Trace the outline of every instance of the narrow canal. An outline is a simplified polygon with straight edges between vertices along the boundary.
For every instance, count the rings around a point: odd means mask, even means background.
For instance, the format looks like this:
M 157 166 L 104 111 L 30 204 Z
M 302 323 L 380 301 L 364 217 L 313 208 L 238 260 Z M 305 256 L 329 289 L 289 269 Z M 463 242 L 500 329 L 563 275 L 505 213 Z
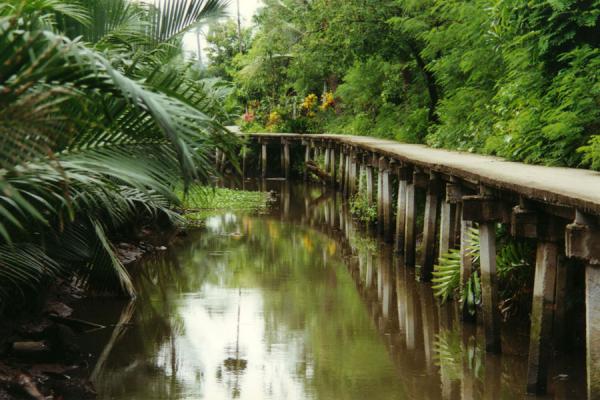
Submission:
M 349 218 L 348 210 L 341 197 L 320 187 L 294 186 L 274 180 L 267 187 L 277 192 L 278 201 L 265 216 L 224 213 L 208 218 L 206 226 L 178 240 L 172 247 L 141 262 L 134 273 L 140 297 L 130 304 L 115 300 L 89 299 L 80 310 L 82 317 L 112 326 L 85 337 L 82 345 L 91 355 L 92 377 L 101 399 L 173 399 L 288 399 L 506 399 L 525 398 L 527 329 L 505 329 L 503 356 L 486 355 L 482 346 L 481 327 L 457 323 L 456 312 L 451 305 L 438 306 L 428 286 L 415 282 L 413 270 L 404 268 L 401 259 Z M 584 398 L 585 382 L 581 359 L 565 359 L 551 371 L 555 378 L 548 398 L 563 399 Z

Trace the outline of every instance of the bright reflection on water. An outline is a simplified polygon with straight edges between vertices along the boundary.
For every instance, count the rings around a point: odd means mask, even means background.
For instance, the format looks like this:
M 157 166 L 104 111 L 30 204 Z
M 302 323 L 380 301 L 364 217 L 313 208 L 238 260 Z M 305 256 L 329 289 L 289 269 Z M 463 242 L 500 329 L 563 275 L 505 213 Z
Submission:
M 93 356 L 93 378 L 101 399 L 434 399 L 523 398 L 525 366 L 520 339 L 511 340 L 504 357 L 484 356 L 476 328 L 460 328 L 453 307 L 436 305 L 429 288 L 414 282 L 413 271 L 403 267 L 401 259 L 394 258 L 390 249 L 379 244 L 352 224 L 340 199 L 323 194 L 321 189 L 285 188 L 279 208 L 270 215 L 256 216 L 225 214 L 209 218 L 205 228 L 179 240 L 172 248 L 141 263 L 134 272 L 140 297 L 131 305 L 109 300 L 89 300 L 82 317 L 115 326 L 86 337 L 82 344 Z M 554 389 L 572 399 L 572 387 L 557 383 Z

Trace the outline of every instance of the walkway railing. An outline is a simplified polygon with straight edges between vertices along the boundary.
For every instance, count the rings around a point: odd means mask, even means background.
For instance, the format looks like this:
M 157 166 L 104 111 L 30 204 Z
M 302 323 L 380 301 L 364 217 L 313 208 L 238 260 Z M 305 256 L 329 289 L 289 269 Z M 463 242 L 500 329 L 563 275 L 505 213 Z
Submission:
M 421 265 L 421 280 L 429 282 L 437 257 L 455 246 L 461 249 L 461 283 L 466 284 L 472 273 L 472 264 L 468 251 L 468 231 L 476 222 L 480 233 L 480 263 L 483 319 L 487 352 L 501 352 L 496 269 L 496 224 L 506 224 L 515 237 L 537 239 L 537 245 L 528 366 L 528 392 L 545 393 L 547 382 L 547 367 L 551 355 L 552 341 L 562 341 L 567 329 L 564 325 L 568 292 L 566 281 L 570 271 L 561 260 L 563 255 L 581 260 L 585 265 L 586 343 L 586 362 L 589 399 L 600 398 L 600 221 L 600 172 L 586 170 L 538 166 L 506 161 L 500 158 L 450 151 L 362 136 L 285 134 L 270 133 L 240 134 L 260 144 L 260 172 L 263 179 L 267 177 L 268 144 L 281 145 L 282 168 L 287 179 L 290 175 L 290 146 L 304 146 L 304 163 L 322 156 L 329 184 L 338 188 L 348 197 L 357 192 L 360 176 L 366 176 L 366 190 L 369 201 L 377 204 L 378 229 L 385 241 L 394 242 L 397 252 L 404 253 L 405 266 Z M 426 198 L 422 250 L 420 259 L 416 260 L 416 201 L 415 192 L 418 188 L 426 191 Z M 392 191 L 397 192 L 397 207 L 392 206 Z

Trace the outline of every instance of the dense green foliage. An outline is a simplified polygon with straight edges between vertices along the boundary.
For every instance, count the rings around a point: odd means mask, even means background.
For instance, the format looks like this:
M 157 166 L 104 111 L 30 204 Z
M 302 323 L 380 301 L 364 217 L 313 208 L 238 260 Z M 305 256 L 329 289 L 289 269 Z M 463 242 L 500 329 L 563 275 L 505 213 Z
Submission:
M 422 142 L 434 146 L 501 155 L 512 159 L 535 163 L 600 168 L 600 67 L 600 0 L 315 0 L 267 0 L 256 18 L 257 27 L 249 49 L 236 57 L 236 69 L 231 75 L 237 86 L 237 98 L 247 110 L 244 120 L 247 129 L 346 133 L 387 137 L 409 142 Z M 310 94 L 316 95 L 316 101 L 307 101 Z
M 55 0 L 9 0 L 0 2 L 0 218 L 0 293 L 5 296 L 27 293 L 52 277 L 76 275 L 79 280 L 104 287 L 118 283 L 127 293 L 133 291 L 129 276 L 115 254 L 111 241 L 114 236 L 128 232 L 137 224 L 150 224 L 158 220 L 175 220 L 179 218 L 170 208 L 179 202 L 174 189 L 183 180 L 186 187 L 195 182 L 207 182 L 213 174 L 212 155 L 216 145 L 229 152 L 232 139 L 218 121 L 223 117 L 220 104 L 226 93 L 214 83 L 199 81 L 191 66 L 182 59 L 181 34 L 200 22 L 223 14 L 222 1 L 210 0 L 190 3 L 176 0 L 145 3 L 123 0 L 87 0 L 78 2 Z

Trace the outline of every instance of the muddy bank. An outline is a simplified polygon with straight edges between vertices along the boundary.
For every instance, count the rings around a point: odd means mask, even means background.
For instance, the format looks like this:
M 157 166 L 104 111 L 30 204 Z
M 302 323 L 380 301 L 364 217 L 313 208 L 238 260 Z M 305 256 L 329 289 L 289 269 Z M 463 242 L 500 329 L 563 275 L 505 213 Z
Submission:
M 119 296 L 115 293 L 94 293 L 82 287 L 74 278 L 70 280 L 58 280 L 50 285 L 38 299 L 31 301 L 38 303 L 29 310 L 15 310 L 10 318 L 6 318 L 0 329 L 0 400 L 9 399 L 46 399 L 83 400 L 96 398 L 96 392 L 89 378 L 94 366 L 91 361 L 93 355 L 82 352 L 75 343 L 80 335 L 85 335 L 108 327 L 98 324 L 91 318 L 85 320 L 73 318 L 73 312 L 84 298 L 102 296 Z M 185 234 L 180 232 L 173 232 L 168 238 L 163 235 L 159 238 L 149 232 L 143 232 L 148 236 L 147 240 L 130 243 L 122 242 L 115 245 L 116 253 L 123 264 L 129 267 L 148 253 L 165 251 L 175 236 Z

